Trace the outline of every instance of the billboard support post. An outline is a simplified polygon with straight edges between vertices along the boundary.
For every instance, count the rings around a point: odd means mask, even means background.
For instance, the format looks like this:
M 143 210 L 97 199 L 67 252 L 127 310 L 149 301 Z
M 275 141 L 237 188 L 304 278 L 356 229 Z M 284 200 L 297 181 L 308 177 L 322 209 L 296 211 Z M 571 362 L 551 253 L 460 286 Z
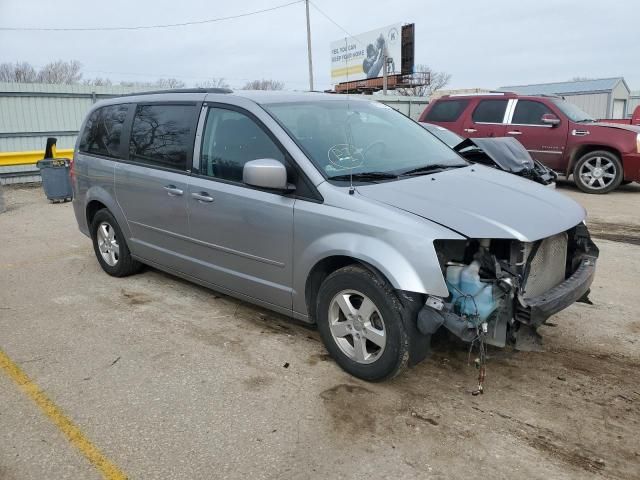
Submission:
M 314 91 L 313 72 L 312 58 L 311 45 L 310 19 L 309 12 L 309 0 L 305 0 L 306 12 L 307 36 L 308 58 L 309 80 L 309 85 L 310 91 Z
M 387 96 L 388 78 L 388 70 L 387 61 L 388 63 L 387 50 L 385 46 L 383 56 L 383 95 Z

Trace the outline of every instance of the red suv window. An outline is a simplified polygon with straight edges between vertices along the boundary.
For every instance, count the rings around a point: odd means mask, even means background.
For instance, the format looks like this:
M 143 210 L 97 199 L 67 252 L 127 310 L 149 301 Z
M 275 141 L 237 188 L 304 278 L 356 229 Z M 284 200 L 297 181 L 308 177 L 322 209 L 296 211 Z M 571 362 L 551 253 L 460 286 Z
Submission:
M 543 115 L 553 113 L 550 109 L 540 102 L 528 100 L 518 100 L 515 109 L 512 121 L 512 124 L 533 125 L 544 125 L 541 120 Z
M 445 122 L 453 122 L 457 120 L 468 104 L 469 100 L 440 100 L 436 102 L 428 112 L 424 121 Z
M 507 106 L 508 100 L 482 100 L 479 102 L 472 115 L 472 121 L 480 123 L 502 123 Z

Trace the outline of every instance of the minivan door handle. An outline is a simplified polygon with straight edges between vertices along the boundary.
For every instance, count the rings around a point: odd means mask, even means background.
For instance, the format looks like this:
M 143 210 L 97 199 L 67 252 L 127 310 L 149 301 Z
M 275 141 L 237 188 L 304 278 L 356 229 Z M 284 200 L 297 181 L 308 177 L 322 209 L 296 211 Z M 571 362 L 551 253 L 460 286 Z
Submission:
M 178 188 L 174 185 L 167 185 L 163 187 L 167 192 L 169 196 L 182 196 L 184 192 L 180 189 Z
M 208 203 L 212 203 L 214 200 L 208 193 L 204 192 L 199 192 L 195 193 L 195 192 L 191 194 L 192 198 L 200 202 Z
M 473 128 L 465 128 L 464 131 L 468 133 L 473 133 L 477 132 L 477 130 Z
M 520 131 L 514 130 L 512 131 L 508 131 L 507 133 L 511 135 L 520 135 L 523 133 Z

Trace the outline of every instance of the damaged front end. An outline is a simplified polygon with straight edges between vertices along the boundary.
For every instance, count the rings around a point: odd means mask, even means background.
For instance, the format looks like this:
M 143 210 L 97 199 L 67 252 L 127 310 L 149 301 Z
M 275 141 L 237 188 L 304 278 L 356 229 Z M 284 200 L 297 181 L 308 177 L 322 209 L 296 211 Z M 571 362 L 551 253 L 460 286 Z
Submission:
M 434 244 L 450 295 L 446 298 L 429 296 L 424 307 L 420 310 L 417 321 L 418 329 L 425 335 L 433 334 L 442 326 L 464 341 L 472 342 L 481 334 L 485 343 L 502 347 L 508 344 L 522 350 L 539 349 L 541 339 L 536 329 L 551 316 L 577 301 L 585 301 L 594 278 L 598 249 L 591 239 L 587 227 L 582 223 L 569 230 L 534 242 L 500 239 L 438 240 Z

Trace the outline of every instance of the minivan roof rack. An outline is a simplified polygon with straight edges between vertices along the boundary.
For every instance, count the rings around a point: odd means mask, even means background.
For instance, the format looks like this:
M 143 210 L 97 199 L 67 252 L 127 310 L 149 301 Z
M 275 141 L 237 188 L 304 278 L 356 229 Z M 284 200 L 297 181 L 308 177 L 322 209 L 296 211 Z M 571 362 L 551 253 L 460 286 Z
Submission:
M 132 93 L 125 96 L 150 95 L 154 94 L 177 93 L 213 93 L 226 94 L 233 93 L 233 90 L 226 88 L 182 88 L 178 89 L 170 89 L 149 91 L 137 92 Z

